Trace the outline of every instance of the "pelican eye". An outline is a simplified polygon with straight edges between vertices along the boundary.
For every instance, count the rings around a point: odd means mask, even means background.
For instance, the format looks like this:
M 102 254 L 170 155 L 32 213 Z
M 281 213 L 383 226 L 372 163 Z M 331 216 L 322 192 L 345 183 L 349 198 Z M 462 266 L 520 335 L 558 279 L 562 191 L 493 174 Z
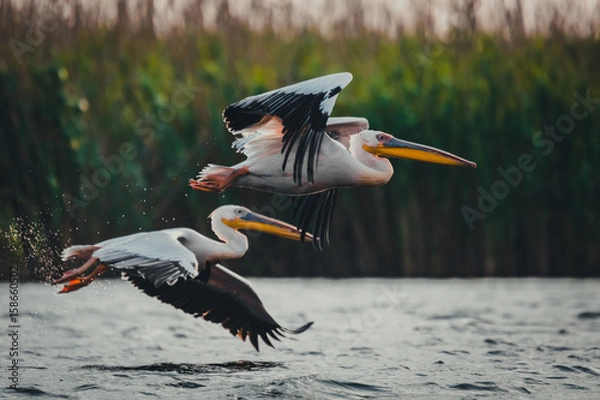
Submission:
M 382 142 L 387 139 L 386 135 L 382 134 L 378 134 L 376 137 L 379 142 Z

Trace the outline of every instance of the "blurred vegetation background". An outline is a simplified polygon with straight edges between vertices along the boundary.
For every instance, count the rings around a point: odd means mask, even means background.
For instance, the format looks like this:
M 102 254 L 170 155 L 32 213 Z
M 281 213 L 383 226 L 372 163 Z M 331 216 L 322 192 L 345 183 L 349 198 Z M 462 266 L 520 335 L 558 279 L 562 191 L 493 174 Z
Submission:
M 593 8 L 596 18 L 575 30 L 567 23 L 566 11 L 542 2 L 534 28 L 526 30 L 520 0 L 511 9 L 496 4 L 500 27 L 486 28 L 478 11 L 479 1 L 455 2 L 447 11 L 453 22 L 440 34 L 431 8 L 420 5 L 411 29 L 386 14 L 385 3 L 379 3 L 382 29 L 363 18 L 373 2 L 341 2 L 345 17 L 333 20 L 325 8 L 322 21 L 298 21 L 297 5 L 252 1 L 243 16 L 234 13 L 228 0 L 190 1 L 180 8 L 180 22 L 158 28 L 162 15 L 154 1 L 122 1 L 83 4 L 79 1 L 0 1 L 0 135 L 0 192 L 0 271 L 5 278 L 10 266 L 17 265 L 23 278 L 48 280 L 60 267 L 59 253 L 66 245 L 92 243 L 137 231 L 186 226 L 212 236 L 206 217 L 216 206 L 234 202 L 287 221 L 291 212 L 281 198 L 244 189 L 218 194 L 194 193 L 186 184 L 208 162 L 230 165 L 243 159 L 230 148 L 232 138 L 220 121 L 225 106 L 246 96 L 328 73 L 350 70 L 355 80 L 340 94 L 333 114 L 368 117 L 372 127 L 405 139 L 439 147 L 479 163 L 476 171 L 393 159 L 396 174 L 385 188 L 342 190 L 333 223 L 331 245 L 322 252 L 277 238 L 253 235 L 247 256 L 228 265 L 244 275 L 297 276 L 591 276 L 600 274 L 600 6 Z M 516 172 L 522 156 L 531 155 L 526 171 Z

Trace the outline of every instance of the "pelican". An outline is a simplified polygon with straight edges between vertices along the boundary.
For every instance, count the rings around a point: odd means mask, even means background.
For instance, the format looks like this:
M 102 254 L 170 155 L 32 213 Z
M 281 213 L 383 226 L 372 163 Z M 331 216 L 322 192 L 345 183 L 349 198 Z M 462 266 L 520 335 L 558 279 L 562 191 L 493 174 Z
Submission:
M 294 240 L 301 239 L 301 232 L 295 227 L 281 221 L 258 214 L 239 206 L 227 205 L 215 209 L 210 216 L 212 229 L 221 242 L 208 238 L 189 228 L 176 228 L 150 232 L 142 232 L 108 240 L 92 245 L 75 245 L 63 250 L 62 259 L 79 258 L 86 261 L 82 266 L 64 273 L 55 283 L 66 283 L 59 293 L 68 293 L 88 285 L 108 269 L 119 270 L 124 278 L 146 294 L 185 312 L 223 326 L 244 341 L 248 336 L 254 348 L 259 351 L 258 336 L 268 345 L 273 347 L 269 337 L 278 341 L 287 334 L 300 334 L 312 326 L 310 322 L 295 330 L 285 328 L 278 324 L 269 314 L 247 280 L 218 263 L 225 260 L 241 258 L 248 250 L 248 238 L 238 230 L 243 229 L 264 232 Z M 81 276 L 94 265 L 98 265 L 88 276 Z
M 330 117 L 339 92 L 352 80 L 352 75 L 346 72 L 319 77 L 246 98 L 231 105 L 223 111 L 223 120 L 228 130 L 237 137 L 231 147 L 246 156 L 246 160 L 230 167 L 210 164 L 201 171 L 196 179 L 190 179 L 190 185 L 193 189 L 211 192 L 220 192 L 232 187 L 241 187 L 287 195 L 294 196 L 294 222 L 304 232 L 310 229 L 314 235 L 313 240 L 321 249 L 323 241 L 329 242 L 329 228 L 338 189 L 342 187 L 385 185 L 393 175 L 393 166 L 386 157 L 402 158 L 447 165 L 476 167 L 475 163 L 440 149 L 399 139 L 387 133 L 369 129 L 368 119 L 357 117 Z M 289 161 L 294 165 L 288 169 Z

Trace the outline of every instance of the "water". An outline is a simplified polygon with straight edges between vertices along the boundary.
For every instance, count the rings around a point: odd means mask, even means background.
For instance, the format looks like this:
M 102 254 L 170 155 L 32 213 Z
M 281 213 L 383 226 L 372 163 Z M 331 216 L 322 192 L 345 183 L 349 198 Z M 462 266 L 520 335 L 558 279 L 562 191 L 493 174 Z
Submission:
M 3 389 L 0 394 L 6 398 L 127 399 L 164 398 L 231 399 L 335 399 L 394 398 L 429 399 L 521 398 L 600 399 L 600 281 L 560 279 L 458 280 L 361 279 L 345 280 L 305 279 L 254 279 L 254 286 L 273 317 L 283 325 L 294 328 L 309 320 L 315 321 L 313 328 L 291 340 L 276 344 L 275 350 L 262 344 L 260 353 L 216 325 L 198 320 L 146 296 L 120 280 L 101 280 L 73 294 L 55 295 L 56 288 L 38 284 L 20 285 L 19 345 L 20 349 L 19 392 Z M 1 347 L 4 366 L 9 356 L 4 334 Z

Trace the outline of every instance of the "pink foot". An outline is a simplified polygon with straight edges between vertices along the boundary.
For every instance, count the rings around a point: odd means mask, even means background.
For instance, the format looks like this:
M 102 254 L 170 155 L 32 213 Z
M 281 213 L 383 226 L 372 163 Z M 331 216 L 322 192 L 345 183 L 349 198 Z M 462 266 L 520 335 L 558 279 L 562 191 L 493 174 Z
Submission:
M 79 269 L 73 269 L 63 273 L 62 277 L 53 281 L 53 284 L 56 284 L 64 282 L 74 277 L 76 277 L 80 275 Z
M 78 290 L 83 287 L 87 286 L 97 279 L 97 277 L 109 269 L 105 266 L 101 264 L 95 268 L 93 272 L 87 276 L 80 278 L 73 279 L 66 283 L 63 287 L 58 293 L 67 293 Z
M 220 192 L 225 190 L 231 186 L 235 180 L 242 176 L 249 174 L 249 169 L 245 166 L 238 169 L 236 169 L 229 167 L 211 167 L 210 171 L 206 173 L 199 179 L 190 179 L 189 184 L 194 190 L 199 190 L 209 192 Z
M 63 287 L 58 293 L 67 293 L 75 291 L 85 286 L 89 285 L 92 281 L 86 281 L 85 279 L 81 279 L 77 278 L 77 279 L 72 280 L 67 283 Z
M 189 185 L 192 189 L 197 190 L 208 192 L 217 192 L 221 191 L 220 186 L 217 182 L 208 180 L 203 180 L 197 179 L 199 180 L 190 179 L 189 181 Z

